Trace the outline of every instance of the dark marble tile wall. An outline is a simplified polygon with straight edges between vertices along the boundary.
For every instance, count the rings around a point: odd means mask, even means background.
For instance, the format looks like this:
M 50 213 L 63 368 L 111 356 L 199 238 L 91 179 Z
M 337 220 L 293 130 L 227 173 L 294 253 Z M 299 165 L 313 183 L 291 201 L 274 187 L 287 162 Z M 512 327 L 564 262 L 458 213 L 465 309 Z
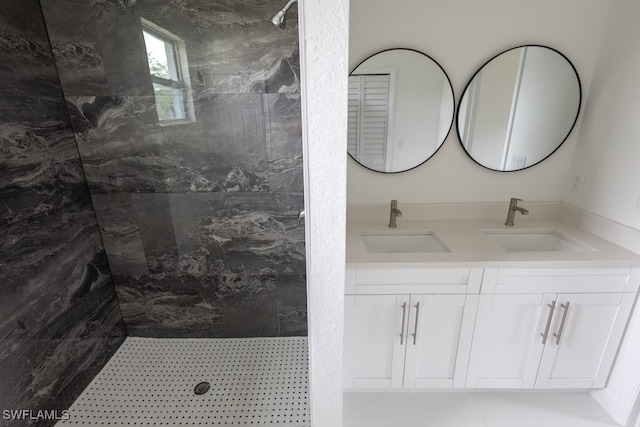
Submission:
M 56 410 L 61 411 L 69 406 L 125 339 L 125 331 L 95 216 L 53 59 L 38 0 L 3 0 L 0 4 L 0 362 L 0 425 L 51 425 L 52 421 L 12 421 L 3 419 L 5 410 Z
M 290 10 L 287 29 L 281 31 L 269 21 L 270 16 L 285 5 L 279 0 L 41 0 L 44 14 L 74 130 L 128 332 L 137 336 L 170 337 L 226 337 L 306 335 L 306 295 L 303 227 L 296 227 L 297 212 L 303 207 L 303 194 L 297 8 Z M 183 40 L 194 112 L 191 120 L 169 124 L 159 122 L 142 33 L 142 20 L 149 21 Z

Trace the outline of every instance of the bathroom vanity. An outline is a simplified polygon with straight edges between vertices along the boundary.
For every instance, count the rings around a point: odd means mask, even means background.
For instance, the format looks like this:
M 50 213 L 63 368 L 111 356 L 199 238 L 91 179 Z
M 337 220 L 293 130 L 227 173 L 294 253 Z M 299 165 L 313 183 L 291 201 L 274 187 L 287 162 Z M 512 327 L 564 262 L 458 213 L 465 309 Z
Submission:
M 399 220 L 397 229 L 390 229 L 384 220 L 347 221 L 347 272 L 345 294 L 345 349 L 344 388 L 349 389 L 588 389 L 605 387 L 640 285 L 640 256 L 593 235 L 553 219 L 525 219 L 518 216 L 515 227 L 504 226 L 504 219 Z

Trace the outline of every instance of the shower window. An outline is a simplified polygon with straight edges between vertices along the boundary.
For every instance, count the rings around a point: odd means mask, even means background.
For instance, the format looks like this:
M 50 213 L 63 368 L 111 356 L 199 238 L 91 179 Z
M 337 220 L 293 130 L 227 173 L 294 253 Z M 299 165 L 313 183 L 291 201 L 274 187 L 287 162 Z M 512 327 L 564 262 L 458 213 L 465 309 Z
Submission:
M 156 110 L 159 122 L 165 124 L 179 123 L 194 120 L 193 107 L 190 88 L 185 46 L 183 40 L 164 29 L 142 18 L 142 29 L 150 75 L 155 97 Z

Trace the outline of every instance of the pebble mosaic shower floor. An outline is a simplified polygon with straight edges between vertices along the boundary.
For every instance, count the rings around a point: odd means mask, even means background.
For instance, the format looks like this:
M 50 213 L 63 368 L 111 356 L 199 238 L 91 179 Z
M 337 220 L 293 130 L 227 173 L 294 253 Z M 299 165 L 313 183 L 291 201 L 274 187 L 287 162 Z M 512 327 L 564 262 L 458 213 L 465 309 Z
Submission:
M 308 354 L 306 337 L 233 339 L 162 339 L 129 337 L 69 410 L 70 419 L 57 422 L 56 427 L 84 425 L 141 426 L 187 426 L 210 425 L 226 426 L 247 425 L 309 426 L 308 397 Z M 211 388 L 203 395 L 195 394 L 194 389 L 200 382 L 208 382 Z

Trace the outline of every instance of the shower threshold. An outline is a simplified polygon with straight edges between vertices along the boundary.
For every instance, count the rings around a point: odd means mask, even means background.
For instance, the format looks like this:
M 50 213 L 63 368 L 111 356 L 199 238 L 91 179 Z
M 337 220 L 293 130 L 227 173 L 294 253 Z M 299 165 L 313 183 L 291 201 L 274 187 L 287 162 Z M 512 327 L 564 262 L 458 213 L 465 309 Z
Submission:
M 262 424 L 294 426 L 309 426 L 308 397 L 308 354 L 306 337 L 226 339 L 165 339 L 129 337 L 106 365 L 69 409 L 69 419 L 58 422 L 57 427 L 80 425 L 156 425 L 175 426 L 214 425 L 225 426 Z

